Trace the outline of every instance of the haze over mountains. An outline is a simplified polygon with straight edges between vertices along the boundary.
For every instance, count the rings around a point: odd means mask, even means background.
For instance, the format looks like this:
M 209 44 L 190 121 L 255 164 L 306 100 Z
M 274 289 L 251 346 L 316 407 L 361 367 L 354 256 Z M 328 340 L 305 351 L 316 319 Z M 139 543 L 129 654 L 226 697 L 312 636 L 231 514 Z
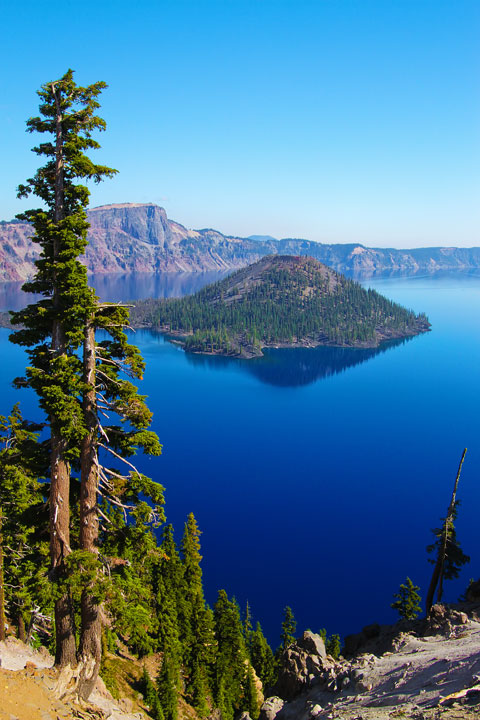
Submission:
M 92 208 L 87 214 L 90 225 L 89 243 L 84 260 L 89 272 L 102 273 L 159 272 L 189 272 L 237 269 L 272 254 L 311 256 L 340 272 L 367 275 L 383 272 L 431 272 L 439 270 L 464 270 L 480 268 L 480 248 L 433 247 L 404 250 L 366 247 L 360 244 L 325 244 L 302 239 L 275 239 L 269 236 L 256 235 L 246 238 L 225 235 L 213 229 L 189 230 L 177 222 L 168 219 L 164 209 L 154 204 L 123 203 Z M 31 241 L 32 229 L 26 222 L 0 222 L 0 281 L 23 281 L 34 275 L 34 262 L 38 255 L 37 246 Z

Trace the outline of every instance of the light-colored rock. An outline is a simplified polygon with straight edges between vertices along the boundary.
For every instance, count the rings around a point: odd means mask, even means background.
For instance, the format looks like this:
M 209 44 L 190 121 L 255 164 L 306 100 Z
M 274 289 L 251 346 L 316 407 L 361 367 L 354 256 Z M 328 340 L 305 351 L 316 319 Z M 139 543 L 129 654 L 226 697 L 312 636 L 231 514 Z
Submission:
M 36 668 L 44 668 L 53 667 L 54 659 L 46 650 L 38 651 L 29 646 L 17 639 L 9 636 L 5 641 L 0 642 L 0 664 L 2 669 L 13 670 L 19 670 L 25 668 L 28 662 L 30 670 Z
M 327 656 L 324 640 L 321 636 L 310 631 L 305 631 L 302 637 L 296 643 L 307 652 L 313 655 L 317 655 L 322 658 L 326 658 Z
M 277 696 L 273 696 L 266 699 L 263 704 L 260 711 L 259 720 L 274 720 L 277 715 L 283 708 L 285 704 L 284 700 Z

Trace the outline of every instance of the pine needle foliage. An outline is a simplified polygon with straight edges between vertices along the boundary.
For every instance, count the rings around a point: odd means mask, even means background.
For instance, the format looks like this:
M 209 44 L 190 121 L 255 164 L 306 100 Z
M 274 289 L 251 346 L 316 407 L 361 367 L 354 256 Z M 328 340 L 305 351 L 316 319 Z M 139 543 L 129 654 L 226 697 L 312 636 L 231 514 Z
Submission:
M 433 528 L 434 542 L 428 545 L 426 549 L 428 554 L 434 556 L 427 558 L 431 564 L 435 564 L 440 549 L 445 545 L 445 556 L 443 566 L 443 576 L 446 580 L 458 578 L 462 567 L 466 564 L 470 562 L 470 556 L 466 555 L 463 551 L 458 540 L 454 523 L 457 518 L 460 500 L 456 500 L 449 520 L 442 519 L 440 528 Z
M 421 597 L 419 593 L 420 588 L 413 583 L 411 579 L 407 576 L 405 583 L 401 584 L 398 592 L 393 595 L 395 599 L 391 606 L 395 610 L 397 610 L 401 619 L 412 620 L 416 618 L 421 611 Z
M 295 641 L 295 633 L 297 624 L 292 610 L 289 606 L 286 606 L 284 610 L 284 618 L 282 624 L 282 629 L 281 638 L 282 648 L 285 649 L 291 644 Z

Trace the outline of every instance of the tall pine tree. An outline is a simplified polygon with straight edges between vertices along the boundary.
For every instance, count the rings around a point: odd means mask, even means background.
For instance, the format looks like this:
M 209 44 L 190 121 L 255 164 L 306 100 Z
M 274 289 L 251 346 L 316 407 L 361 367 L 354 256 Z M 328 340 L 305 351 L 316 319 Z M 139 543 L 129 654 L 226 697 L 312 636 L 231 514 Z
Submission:
M 24 325 L 11 336 L 11 340 L 28 348 L 30 364 L 26 372 L 26 381 L 38 394 L 41 406 L 49 419 L 51 438 L 50 540 L 51 576 L 60 585 L 66 574 L 66 559 L 70 553 L 70 511 L 69 504 L 71 463 L 79 461 L 79 448 L 86 433 L 82 407 L 82 373 L 77 351 L 83 342 L 85 319 L 92 314 L 95 302 L 94 294 L 88 286 L 86 271 L 77 258 L 86 250 L 88 225 L 85 213 L 89 192 L 84 184 L 76 184 L 76 180 L 93 180 L 97 182 L 116 173 L 111 168 L 94 164 L 84 152 L 100 146 L 92 137 L 92 132 L 105 129 L 105 122 L 94 113 L 98 107 L 97 97 L 106 86 L 102 81 L 87 87 L 77 86 L 73 78 L 73 71 L 69 70 L 61 79 L 44 84 L 38 92 L 40 99 L 39 116 L 27 120 L 27 131 L 49 135 L 48 140 L 32 148 L 36 154 L 47 159 L 45 164 L 17 190 L 20 198 L 35 194 L 43 203 L 46 209 L 34 209 L 24 212 L 20 217 L 34 225 L 33 240 L 41 246 L 35 279 L 24 286 L 24 290 L 42 294 L 44 299 L 13 315 L 13 323 Z M 73 613 L 69 591 L 62 589 L 55 604 L 56 665 L 75 664 L 76 654 Z
M 81 665 L 79 693 L 87 698 L 95 682 L 100 662 L 100 592 L 98 551 L 99 533 L 99 510 L 97 498 L 100 493 L 106 512 L 101 513 L 108 521 L 108 509 L 112 504 L 132 514 L 136 528 L 162 520 L 163 488 L 138 472 L 128 459 L 139 447 L 152 454 L 160 455 L 161 447 L 155 434 L 148 430 L 151 415 L 136 388 L 124 375 L 140 379 L 145 366 L 137 348 L 129 344 L 122 328 L 128 323 L 128 310 L 110 303 L 101 304 L 88 284 L 86 270 L 78 258 L 86 250 L 88 225 L 85 210 L 90 192 L 79 180 L 99 181 L 117 171 L 93 163 L 85 152 L 99 147 L 91 133 L 105 129 L 105 122 L 94 113 L 99 107 L 97 97 L 106 86 L 102 81 L 87 87 L 76 86 L 70 69 L 61 79 L 41 86 L 40 116 L 27 121 L 29 131 L 49 134 L 51 139 L 36 146 L 33 151 L 47 159 L 46 164 L 18 190 L 20 196 L 37 195 L 47 208 L 27 211 L 21 217 L 32 223 L 35 233 L 33 239 L 42 246 L 36 276 L 23 289 L 41 294 L 43 299 L 14 315 L 13 322 L 24 326 L 12 335 L 12 340 L 28 348 L 30 363 L 25 378 L 16 381 L 33 387 L 49 420 L 51 452 L 50 533 L 51 576 L 58 588 L 55 606 L 56 665 L 75 665 L 76 653 L 72 603 L 69 591 L 73 571 L 83 576 L 83 591 L 81 595 L 81 628 L 78 658 Z M 81 473 L 79 552 L 72 557 L 69 499 L 71 468 Z M 102 427 L 99 416 L 108 411 L 115 413 L 116 423 Z M 108 339 L 96 342 L 97 329 L 107 331 Z M 125 464 L 125 473 L 117 466 L 122 460 Z M 113 467 L 105 460 L 109 454 Z M 78 355 L 83 348 L 83 362 Z

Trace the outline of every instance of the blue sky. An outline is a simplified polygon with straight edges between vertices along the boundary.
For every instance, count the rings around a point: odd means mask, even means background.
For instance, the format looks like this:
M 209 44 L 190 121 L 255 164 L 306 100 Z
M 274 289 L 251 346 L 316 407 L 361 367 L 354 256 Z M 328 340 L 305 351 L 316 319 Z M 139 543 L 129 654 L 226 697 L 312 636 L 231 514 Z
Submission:
M 17 201 L 14 188 L 35 170 L 38 158 L 30 151 L 34 138 L 25 133 L 25 119 L 37 113 L 37 88 L 72 67 L 79 85 L 102 79 L 110 86 L 101 97 L 101 114 L 109 125 L 95 158 L 121 170 L 117 177 L 92 188 L 91 206 L 114 202 L 155 202 L 165 207 L 170 217 L 192 228 L 213 227 L 227 233 L 302 237 L 325 242 L 360 242 L 372 246 L 479 245 L 480 169 L 480 2 L 473 0 L 140 0 L 135 4 L 122 0 L 93 2 L 6 0 L 2 6 L 2 17 L 0 219 L 9 219 L 32 202 Z

